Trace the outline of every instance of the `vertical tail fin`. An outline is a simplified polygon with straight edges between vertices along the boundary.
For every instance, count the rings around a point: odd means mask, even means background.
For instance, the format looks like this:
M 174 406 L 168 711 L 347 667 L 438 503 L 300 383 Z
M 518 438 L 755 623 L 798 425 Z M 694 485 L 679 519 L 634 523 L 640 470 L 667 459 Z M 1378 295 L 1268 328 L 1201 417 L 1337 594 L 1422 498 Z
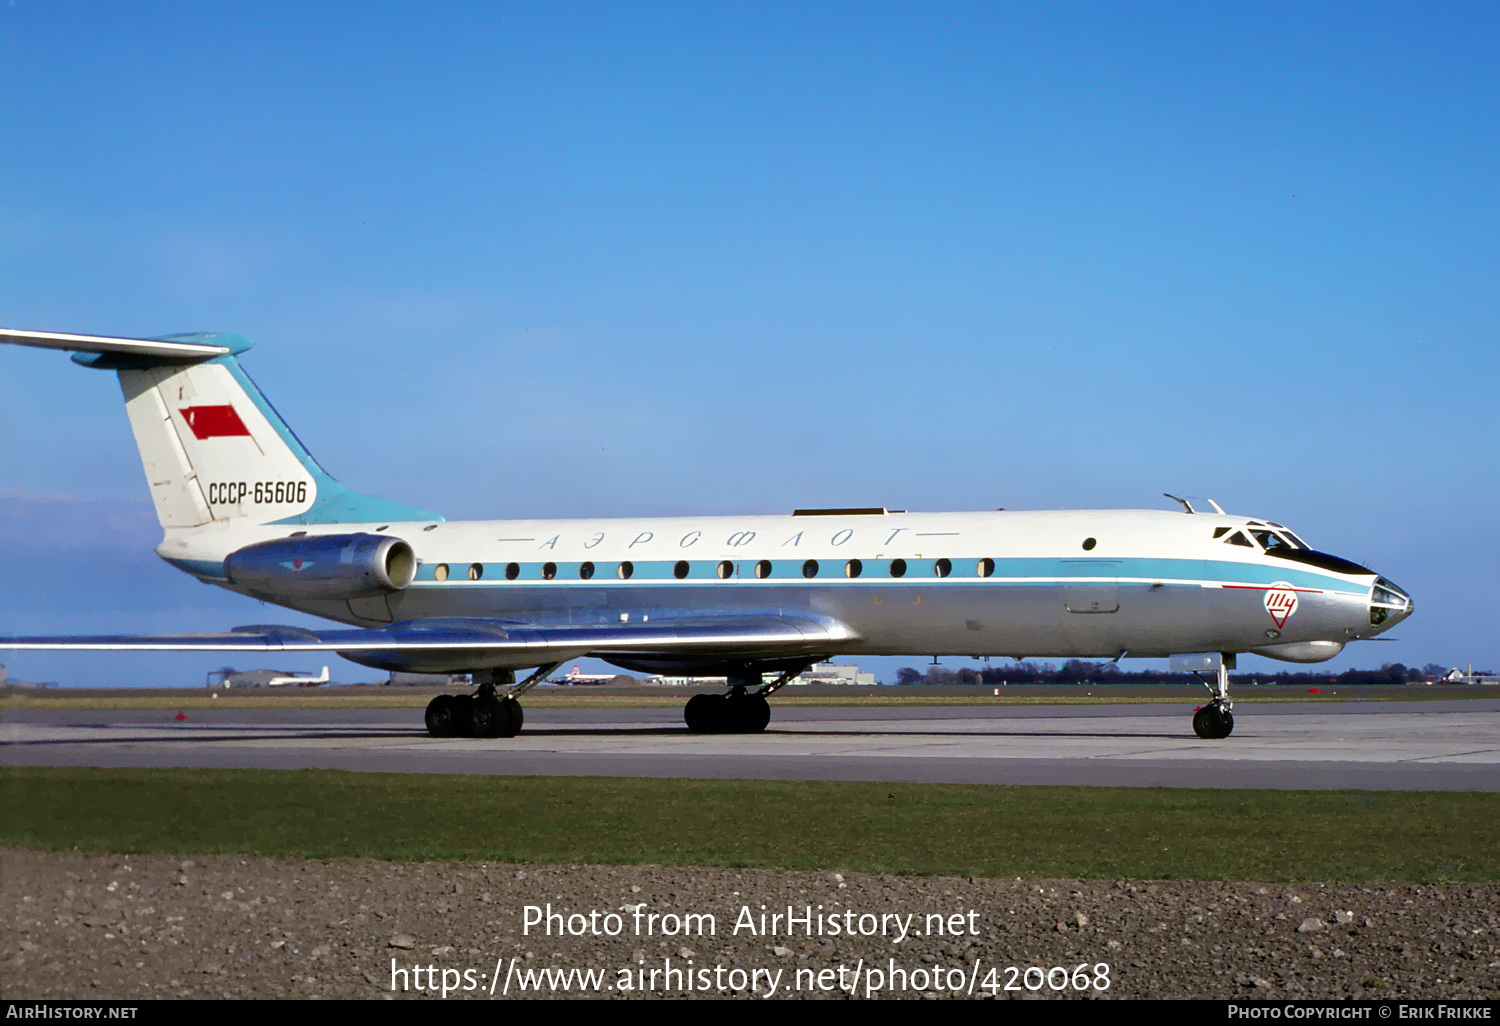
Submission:
M 218 522 L 249 524 L 320 524 L 443 519 L 432 512 L 351 492 L 322 469 L 239 365 L 236 357 L 252 346 L 241 335 L 200 333 L 139 340 L 0 330 L 0 341 L 74 350 L 74 360 L 84 366 L 116 370 L 158 518 L 164 528 L 191 528 Z

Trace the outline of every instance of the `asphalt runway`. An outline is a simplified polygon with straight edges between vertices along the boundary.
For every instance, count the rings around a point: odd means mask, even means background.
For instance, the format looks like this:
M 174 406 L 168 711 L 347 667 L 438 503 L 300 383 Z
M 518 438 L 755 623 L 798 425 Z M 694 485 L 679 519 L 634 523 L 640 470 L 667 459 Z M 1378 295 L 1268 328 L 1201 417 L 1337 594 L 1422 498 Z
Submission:
M 11 711 L 0 722 L 0 763 L 17 766 L 334 768 L 361 771 L 889 781 L 1071 785 L 1500 791 L 1500 698 L 1450 701 L 1239 704 L 1234 735 L 1223 741 L 1203 741 L 1192 735 L 1190 704 L 1085 706 L 807 707 L 775 709 L 769 730 L 759 735 L 694 735 L 685 730 L 679 709 L 605 710 L 529 708 L 524 733 L 510 740 L 432 739 L 423 730 L 420 710 L 192 710 L 182 722 L 170 711 Z

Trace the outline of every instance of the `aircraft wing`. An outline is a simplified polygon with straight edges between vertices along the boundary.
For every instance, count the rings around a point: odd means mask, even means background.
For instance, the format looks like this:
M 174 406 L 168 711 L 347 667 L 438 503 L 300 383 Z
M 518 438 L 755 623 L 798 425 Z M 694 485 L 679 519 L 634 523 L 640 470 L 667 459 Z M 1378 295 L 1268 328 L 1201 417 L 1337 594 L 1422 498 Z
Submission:
M 381 628 L 318 630 L 276 625 L 241 626 L 225 633 L 138 636 L 116 635 L 40 637 L 0 637 L 0 650 L 101 651 L 219 651 L 264 652 L 337 651 L 361 663 L 360 654 L 415 657 L 413 661 L 434 664 L 451 660 L 457 665 L 524 667 L 588 656 L 696 655 L 732 659 L 824 654 L 839 643 L 855 639 L 854 633 L 840 623 L 786 615 L 739 615 L 674 619 L 602 625 L 540 625 L 471 618 L 438 618 L 404 622 Z

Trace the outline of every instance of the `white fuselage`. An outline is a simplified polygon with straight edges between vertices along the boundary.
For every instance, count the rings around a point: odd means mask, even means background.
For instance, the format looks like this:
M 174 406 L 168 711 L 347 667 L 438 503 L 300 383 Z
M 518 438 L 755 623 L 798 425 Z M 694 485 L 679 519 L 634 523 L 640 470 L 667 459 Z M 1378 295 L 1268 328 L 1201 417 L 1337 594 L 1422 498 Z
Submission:
M 743 613 L 794 614 L 841 622 L 856 636 L 830 654 L 919 654 L 1081 657 L 1160 656 L 1185 652 L 1239 652 L 1283 646 L 1267 655 L 1312 662 L 1298 645 L 1318 643 L 1325 659 L 1347 640 L 1371 637 L 1390 625 L 1371 626 L 1370 602 L 1376 574 L 1348 563 L 1336 570 L 1250 546 L 1226 544 L 1224 534 L 1259 522 L 1236 516 L 1129 510 L 960 513 L 819 513 L 814 515 L 551 521 L 418 522 L 308 526 L 307 534 L 381 533 L 411 544 L 419 562 L 414 581 L 402 591 L 346 601 L 289 599 L 256 591 L 254 596 L 362 627 L 439 617 L 474 617 L 538 624 L 597 624 Z M 222 559 L 235 548 L 293 534 L 287 524 L 169 531 L 158 553 L 190 573 L 239 591 L 222 576 Z

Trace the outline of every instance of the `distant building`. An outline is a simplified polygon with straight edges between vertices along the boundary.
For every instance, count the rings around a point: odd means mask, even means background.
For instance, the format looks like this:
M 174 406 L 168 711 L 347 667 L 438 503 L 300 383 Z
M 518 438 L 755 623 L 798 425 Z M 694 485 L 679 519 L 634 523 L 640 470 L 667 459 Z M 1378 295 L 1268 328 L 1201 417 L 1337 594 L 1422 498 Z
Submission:
M 789 683 L 800 685 L 874 685 L 876 681 L 873 673 L 861 673 L 856 665 L 842 665 L 823 663 L 811 667 Z
M 1455 667 L 1438 679 L 1436 683 L 1447 683 L 1481 685 L 1500 685 L 1500 675 L 1481 673 L 1475 675 L 1471 663 L 1466 670 Z

